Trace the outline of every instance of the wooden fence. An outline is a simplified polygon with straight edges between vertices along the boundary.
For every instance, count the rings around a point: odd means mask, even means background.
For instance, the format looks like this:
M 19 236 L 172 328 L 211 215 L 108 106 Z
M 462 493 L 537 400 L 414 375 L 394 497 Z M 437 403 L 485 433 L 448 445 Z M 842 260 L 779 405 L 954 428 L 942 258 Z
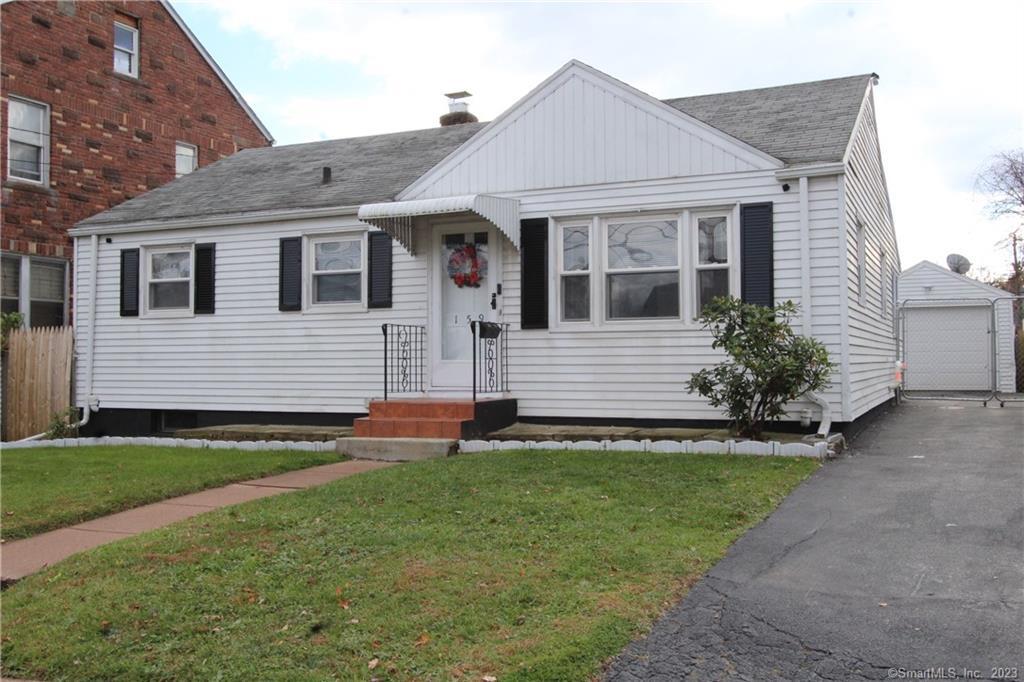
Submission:
M 46 431 L 54 414 L 68 409 L 71 404 L 73 343 L 73 329 L 69 326 L 11 331 L 4 359 L 3 414 L 3 440 L 10 441 L 28 437 Z

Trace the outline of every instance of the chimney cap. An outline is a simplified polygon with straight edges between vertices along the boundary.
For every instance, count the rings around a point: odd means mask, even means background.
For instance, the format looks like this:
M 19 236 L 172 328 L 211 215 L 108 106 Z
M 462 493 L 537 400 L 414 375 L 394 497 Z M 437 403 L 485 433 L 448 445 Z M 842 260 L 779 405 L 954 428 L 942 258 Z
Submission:
M 457 91 L 459 92 L 445 93 L 446 97 L 453 100 L 460 99 L 472 96 L 470 92 L 464 91 Z

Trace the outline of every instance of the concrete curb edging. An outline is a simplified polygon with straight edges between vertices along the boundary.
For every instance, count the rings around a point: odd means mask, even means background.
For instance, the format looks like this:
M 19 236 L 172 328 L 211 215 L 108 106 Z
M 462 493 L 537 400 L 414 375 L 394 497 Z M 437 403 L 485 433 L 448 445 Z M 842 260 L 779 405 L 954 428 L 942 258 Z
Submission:
M 824 459 L 834 455 L 827 442 L 823 441 L 811 444 L 750 441 L 675 441 L 646 439 L 641 441 L 631 440 L 573 441 L 459 440 L 459 452 L 466 453 L 508 450 L 544 450 L 661 452 L 689 454 L 728 454 L 766 456 L 792 456 Z
M 335 440 L 325 441 L 224 441 L 201 439 L 190 439 L 163 437 L 132 437 L 102 436 L 104 437 L 74 438 L 20 442 L 6 442 L 2 444 L 2 449 L 18 449 L 44 447 L 119 446 L 123 445 L 180 447 L 202 449 L 235 449 L 253 451 L 288 450 L 314 452 L 335 452 Z

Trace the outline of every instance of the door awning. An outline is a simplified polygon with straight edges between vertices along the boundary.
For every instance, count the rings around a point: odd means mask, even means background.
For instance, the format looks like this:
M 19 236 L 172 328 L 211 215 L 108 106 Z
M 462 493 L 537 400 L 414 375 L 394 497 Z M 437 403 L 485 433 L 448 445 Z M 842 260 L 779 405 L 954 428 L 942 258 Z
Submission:
M 520 241 L 519 200 L 482 194 L 448 197 L 361 205 L 358 212 L 358 219 L 381 229 L 402 244 L 411 255 L 415 255 L 415 227 L 418 220 L 427 217 L 449 214 L 472 213 L 483 218 L 498 228 L 518 250 Z

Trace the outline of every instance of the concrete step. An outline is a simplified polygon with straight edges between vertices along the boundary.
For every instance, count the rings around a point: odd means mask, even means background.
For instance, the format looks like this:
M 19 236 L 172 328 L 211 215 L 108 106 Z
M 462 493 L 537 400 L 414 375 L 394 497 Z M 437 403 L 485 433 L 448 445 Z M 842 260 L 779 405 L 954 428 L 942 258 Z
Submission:
M 353 458 L 384 461 L 415 461 L 449 456 L 457 452 L 458 444 L 457 439 L 423 438 L 395 438 L 349 437 L 337 439 L 337 452 Z

